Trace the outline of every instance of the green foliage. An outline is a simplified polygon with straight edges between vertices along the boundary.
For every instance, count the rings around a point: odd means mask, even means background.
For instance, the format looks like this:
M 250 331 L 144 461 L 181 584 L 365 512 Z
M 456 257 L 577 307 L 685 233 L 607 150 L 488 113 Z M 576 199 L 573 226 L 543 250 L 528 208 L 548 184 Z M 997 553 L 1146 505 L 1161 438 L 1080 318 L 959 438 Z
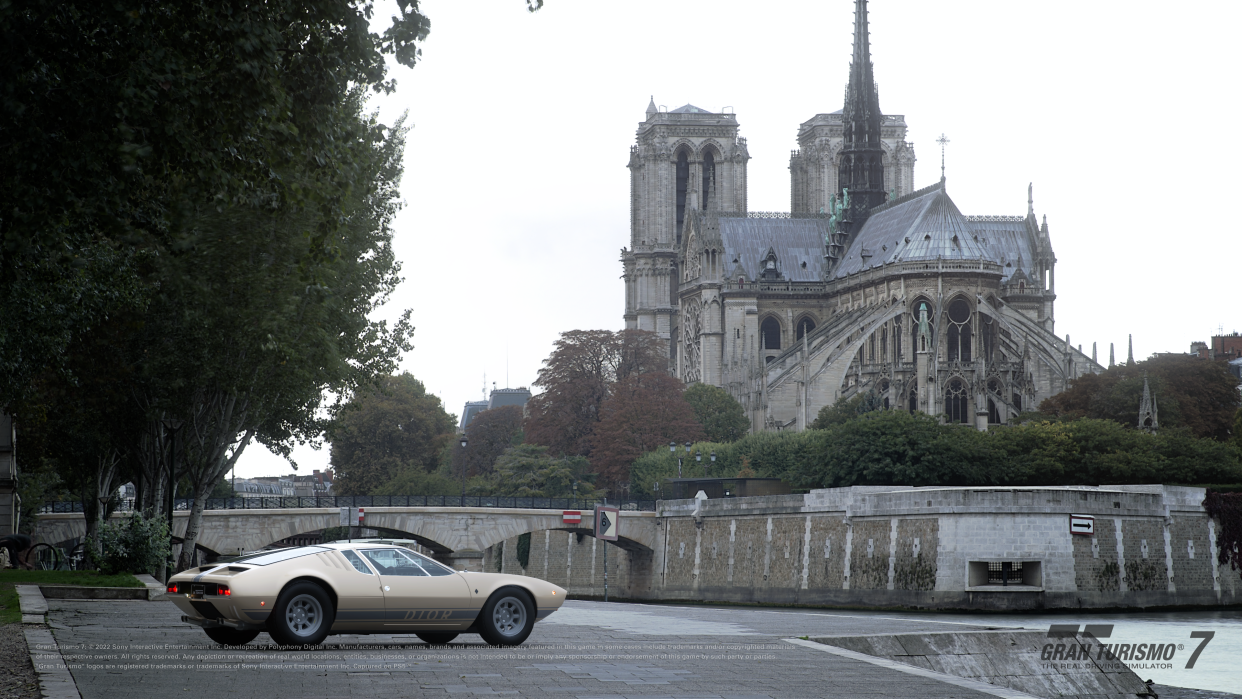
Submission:
M 508 449 L 496 460 L 494 473 L 470 479 L 467 490 L 469 495 L 515 496 L 522 497 L 572 497 L 574 493 L 574 483 L 578 485 L 577 494 L 579 498 L 588 499 L 598 495 L 593 484 L 595 476 L 590 471 L 590 464 L 584 457 L 576 456 L 559 457 L 551 456 L 547 447 L 528 444 L 522 444 Z
M 314 249 L 332 256 L 341 205 L 362 173 L 340 155 L 351 146 L 339 129 L 336 110 L 353 90 L 393 90 L 386 74 L 385 53 L 413 66 L 430 24 L 415 2 L 404 2 L 394 24 L 380 35 L 369 30 L 374 7 L 370 0 L 278 0 L 241 6 L 188 0 L 136 8 L 111 3 L 69 2 L 52 9 L 21 3 L 0 3 L 0 113 L 5 137 L 0 145 L 0 191 L 0 241 L 0 328 L 23 328 L 23 332 L 0 333 L 0 404 L 10 404 L 28 389 L 28 382 L 46 367 L 62 373 L 61 358 L 81 331 L 106 318 L 137 284 L 138 274 L 115 275 L 106 258 L 129 259 L 142 252 L 166 253 L 180 246 L 176 233 L 185 214 L 208 206 L 301 207 L 318 210 L 322 224 L 306 231 Z
M 207 497 L 211 499 L 225 499 L 234 497 L 234 490 L 232 484 L 227 478 L 221 477 L 215 484 Z
M 443 408 L 438 397 L 427 393 L 423 384 L 408 373 L 384 378 L 377 387 L 361 387 L 339 411 L 328 430 L 328 439 L 331 443 L 331 462 L 336 474 L 335 489 L 342 495 L 390 494 L 394 495 L 442 493 L 410 492 L 407 488 L 440 487 L 440 481 L 426 478 L 438 465 L 441 451 L 452 437 L 455 421 Z
M 816 419 L 811 424 L 811 429 L 823 429 L 855 419 L 861 415 L 883 409 L 883 400 L 875 390 L 869 390 L 855 395 L 849 398 L 841 398 L 831 405 L 827 405 L 820 409 Z
M 98 529 L 98 542 L 92 542 L 94 548 L 99 551 L 98 562 L 100 573 L 110 575 L 124 572 L 133 573 L 155 573 L 163 564 L 170 552 L 169 530 L 165 519 L 158 517 L 148 519 L 136 511 L 129 519 L 105 524 Z
M 1129 365 L 1119 365 L 1099 374 L 1088 374 L 1073 381 L 1069 389 L 1040 403 L 1039 409 L 1045 416 L 1074 419 L 1083 417 L 1112 420 L 1131 428 L 1136 427 L 1145 376 L 1156 401 L 1161 428 L 1184 428 L 1196 436 L 1228 441 L 1239 409 L 1238 379 L 1232 376 L 1222 363 L 1185 356 L 1162 356 Z
M 444 475 L 434 472 L 429 473 L 416 467 L 405 467 L 396 472 L 390 480 L 374 489 L 371 494 L 395 496 L 408 495 L 460 495 L 460 481 Z
M 531 535 L 529 532 L 519 535 L 517 543 L 517 549 L 516 553 L 517 559 L 522 569 L 525 570 L 529 565 L 530 553 Z
M 1233 442 L 1239 447 L 1242 448 L 1242 406 L 1235 413 L 1233 424 L 1231 429 Z
M 1171 484 L 1242 483 L 1242 450 L 1230 443 L 1194 437 L 1186 431 L 1170 429 L 1154 435 L 1130 429 L 1112 421 L 1087 419 L 1029 423 L 982 432 L 961 425 L 946 425 L 927 415 L 902 411 L 874 411 L 820 430 L 758 433 L 729 444 L 695 444 L 683 468 L 683 476 L 733 477 L 747 468 L 759 477 L 778 477 L 798 488 L 822 488 L 858 485 L 1043 485 L 1167 483 Z M 643 454 L 631 468 L 631 493 L 636 497 L 653 497 L 655 483 L 677 476 L 677 458 L 665 448 Z M 715 465 L 707 461 L 710 451 L 718 453 Z M 704 454 L 701 462 L 693 460 L 695 450 Z
M 39 461 L 33 468 L 23 469 L 20 475 L 17 492 L 21 500 L 21 505 L 19 529 L 23 533 L 32 534 L 38 520 L 38 512 L 46 501 L 65 499 L 67 494 L 63 489 L 62 481 L 52 464 L 46 461 Z
M 702 426 L 706 440 L 710 442 L 732 442 L 746 435 L 750 427 L 750 423 L 740 403 L 724 389 L 700 382 L 692 385 L 685 390 L 684 395 L 686 401 L 691 406 L 695 417 Z
M 497 458 L 507 449 L 524 442 L 523 424 L 523 409 L 519 406 L 503 406 L 482 411 L 473 418 L 465 431 L 467 446 L 463 450 L 456 439 L 452 441 L 454 464 L 453 470 L 460 477 L 463 468 L 467 476 L 491 474 Z

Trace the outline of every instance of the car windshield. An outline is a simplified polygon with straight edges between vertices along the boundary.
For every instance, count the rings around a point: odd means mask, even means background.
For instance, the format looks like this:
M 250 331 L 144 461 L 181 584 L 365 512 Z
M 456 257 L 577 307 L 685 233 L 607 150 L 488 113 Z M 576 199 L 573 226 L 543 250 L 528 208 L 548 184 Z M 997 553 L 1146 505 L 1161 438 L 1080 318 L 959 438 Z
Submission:
M 314 546 L 282 549 L 274 551 L 265 551 L 240 557 L 230 562 L 262 566 L 326 551 L 330 549 Z
M 360 549 L 359 551 L 371 561 L 380 573 L 384 575 L 407 576 L 436 576 L 451 575 L 452 571 L 431 560 L 416 553 L 400 549 Z

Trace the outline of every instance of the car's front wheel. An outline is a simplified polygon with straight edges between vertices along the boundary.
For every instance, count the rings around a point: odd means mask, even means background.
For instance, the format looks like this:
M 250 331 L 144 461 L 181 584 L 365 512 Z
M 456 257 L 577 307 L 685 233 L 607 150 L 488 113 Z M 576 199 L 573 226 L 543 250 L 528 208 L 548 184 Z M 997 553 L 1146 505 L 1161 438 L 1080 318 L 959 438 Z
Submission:
M 428 644 L 437 645 L 447 644 L 456 638 L 459 634 L 455 632 L 419 632 L 415 635 Z
M 204 629 L 206 633 L 214 642 L 222 645 L 237 646 L 246 644 L 258 637 L 259 631 L 249 630 L 242 630 L 226 627 L 215 627 Z
M 528 593 L 518 588 L 503 588 L 492 595 L 484 605 L 478 624 L 480 636 L 490 645 L 511 646 L 519 645 L 525 641 L 533 629 L 535 613 L 535 606 Z
M 320 586 L 311 582 L 299 582 L 288 586 L 279 596 L 267 624 L 269 634 L 278 645 L 317 645 L 327 637 L 334 619 L 334 611 L 330 598 Z

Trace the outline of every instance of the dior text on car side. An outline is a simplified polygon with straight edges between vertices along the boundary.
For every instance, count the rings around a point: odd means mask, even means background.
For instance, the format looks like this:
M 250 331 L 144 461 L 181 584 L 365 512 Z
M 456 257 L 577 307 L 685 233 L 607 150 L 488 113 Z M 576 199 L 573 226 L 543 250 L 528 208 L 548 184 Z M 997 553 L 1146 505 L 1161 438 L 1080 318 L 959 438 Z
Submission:
M 279 645 L 319 645 L 330 634 L 410 633 L 429 643 L 446 644 L 462 633 L 477 633 L 491 645 L 519 645 L 527 639 L 535 623 L 558 609 L 565 599 L 565 588 L 526 576 L 455 571 L 416 552 L 394 545 L 338 542 L 260 552 L 223 563 L 200 566 L 171 577 L 166 596 L 184 612 L 183 621 L 201 626 L 216 643 L 235 645 L 248 643 L 264 630 Z

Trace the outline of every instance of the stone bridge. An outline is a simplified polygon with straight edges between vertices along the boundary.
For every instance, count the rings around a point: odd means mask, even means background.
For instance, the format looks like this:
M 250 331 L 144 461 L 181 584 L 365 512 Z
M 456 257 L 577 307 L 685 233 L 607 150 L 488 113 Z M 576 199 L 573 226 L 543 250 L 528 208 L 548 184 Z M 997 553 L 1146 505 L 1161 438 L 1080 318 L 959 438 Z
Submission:
M 442 561 L 458 563 L 460 558 L 474 558 L 481 551 L 512 537 L 536 531 L 557 530 L 592 536 L 590 510 L 583 511 L 584 527 L 564 524 L 562 510 L 450 507 L 367 507 L 363 527 L 399 531 L 428 548 Z M 292 536 L 340 526 L 340 508 L 291 508 L 287 509 L 237 509 L 208 510 L 204 512 L 197 546 L 214 554 L 229 555 L 258 550 L 272 543 Z M 656 516 L 654 512 L 622 511 L 617 546 L 630 551 L 649 554 L 656 546 Z M 56 544 L 85 536 L 85 521 L 81 512 L 40 514 L 33 538 L 38 542 Z M 185 533 L 189 512 L 179 511 L 174 514 L 174 535 L 181 536 Z M 112 517 L 119 519 L 129 515 L 119 512 Z

